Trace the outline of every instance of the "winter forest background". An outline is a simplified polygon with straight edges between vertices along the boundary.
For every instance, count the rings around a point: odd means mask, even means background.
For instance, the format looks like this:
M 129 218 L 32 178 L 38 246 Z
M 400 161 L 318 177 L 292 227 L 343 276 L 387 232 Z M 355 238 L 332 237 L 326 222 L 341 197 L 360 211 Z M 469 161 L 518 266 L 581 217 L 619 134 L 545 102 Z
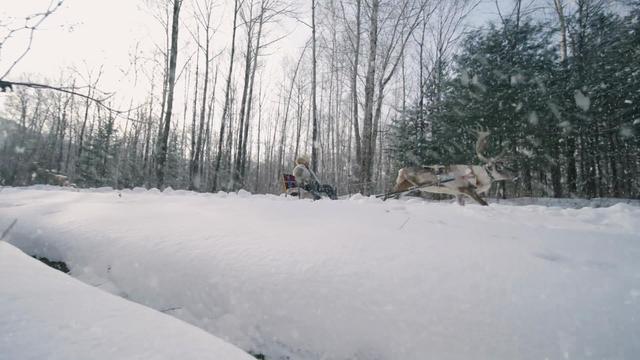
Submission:
M 377 193 L 389 190 L 400 167 L 410 165 L 479 163 L 473 150 L 475 139 L 470 130 L 481 127 L 491 130 L 490 154 L 503 153 L 522 181 L 503 185 L 505 196 L 604 197 L 640 198 L 640 1 L 564 0 L 508 1 L 496 6 L 497 19 L 479 19 L 475 15 L 483 2 L 463 0 L 312 0 L 295 2 L 282 0 L 146 0 L 143 5 L 165 39 L 152 45 L 154 52 L 132 51 L 130 66 L 122 72 L 137 83 L 145 84 L 146 91 L 136 95 L 107 93 L 101 85 L 104 67 L 61 69 L 59 78 L 45 78 L 37 73 L 18 73 L 12 68 L 23 58 L 8 56 L 3 48 L 21 32 L 37 37 L 42 22 L 65 11 L 63 2 L 55 2 L 26 19 L 0 18 L 0 81 L 23 83 L 0 95 L 0 182 L 9 186 L 56 182 L 64 178 L 80 187 L 171 187 L 205 192 L 244 189 L 254 192 L 280 193 L 280 174 L 290 172 L 297 156 L 308 155 L 321 178 L 337 187 L 339 193 Z M 306 43 L 287 54 L 278 54 L 272 49 L 292 35 L 277 32 L 284 22 L 302 23 Z M 266 64 L 277 56 L 282 73 L 274 73 Z M 42 83 L 65 91 L 48 90 Z

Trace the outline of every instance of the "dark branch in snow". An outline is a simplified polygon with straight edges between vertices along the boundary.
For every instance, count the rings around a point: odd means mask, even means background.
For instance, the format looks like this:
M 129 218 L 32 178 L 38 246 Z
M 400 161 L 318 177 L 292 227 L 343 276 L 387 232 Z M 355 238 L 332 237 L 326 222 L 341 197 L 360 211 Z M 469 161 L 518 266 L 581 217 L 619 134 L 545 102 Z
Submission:
M 0 237 L 0 241 L 4 240 L 5 238 L 10 232 L 15 225 L 17 223 L 18 219 L 14 219 L 12 223 L 5 229 Z

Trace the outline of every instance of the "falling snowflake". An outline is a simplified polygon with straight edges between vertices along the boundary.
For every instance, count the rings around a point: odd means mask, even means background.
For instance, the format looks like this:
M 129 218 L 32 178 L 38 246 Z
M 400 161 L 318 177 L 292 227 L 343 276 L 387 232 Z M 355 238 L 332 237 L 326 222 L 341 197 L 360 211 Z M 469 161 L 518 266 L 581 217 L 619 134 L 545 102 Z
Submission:
M 525 79 L 523 75 L 521 74 L 514 74 L 516 75 L 512 75 L 510 79 L 510 84 L 513 86 L 520 84 L 525 82 Z
M 523 105 L 522 102 L 519 102 L 519 103 L 515 105 L 515 111 L 518 112 L 522 109 Z
M 628 126 L 624 126 L 620 128 L 620 132 L 619 133 L 622 138 L 630 138 L 634 136 L 634 130 L 632 127 Z
M 466 70 L 462 70 L 460 78 L 462 85 L 466 87 L 469 85 L 470 79 L 468 74 Z
M 576 90 L 574 96 L 576 104 L 576 106 L 583 110 L 584 111 L 588 111 L 590 107 L 590 98 L 585 95 L 584 95 L 582 91 L 578 90 Z

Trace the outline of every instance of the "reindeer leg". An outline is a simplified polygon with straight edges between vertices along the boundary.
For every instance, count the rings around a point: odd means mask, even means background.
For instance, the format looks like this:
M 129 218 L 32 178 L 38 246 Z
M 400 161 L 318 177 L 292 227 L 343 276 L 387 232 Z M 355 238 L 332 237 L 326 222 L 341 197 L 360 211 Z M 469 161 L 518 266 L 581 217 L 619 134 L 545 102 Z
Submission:
M 460 194 L 455 196 L 457 197 L 456 198 L 459 205 L 464 206 L 465 204 L 464 195 Z
M 468 193 L 469 196 L 481 205 L 484 206 L 488 206 L 488 203 L 483 199 L 480 196 L 475 190 L 470 189 Z
M 488 206 L 488 203 L 483 199 L 480 196 L 473 188 L 467 188 L 469 187 L 465 188 L 459 188 L 460 192 L 467 195 L 477 202 L 481 205 L 484 206 Z
M 414 182 L 408 179 L 405 179 L 406 181 L 410 183 L 413 187 L 419 187 L 417 186 L 419 185 Z

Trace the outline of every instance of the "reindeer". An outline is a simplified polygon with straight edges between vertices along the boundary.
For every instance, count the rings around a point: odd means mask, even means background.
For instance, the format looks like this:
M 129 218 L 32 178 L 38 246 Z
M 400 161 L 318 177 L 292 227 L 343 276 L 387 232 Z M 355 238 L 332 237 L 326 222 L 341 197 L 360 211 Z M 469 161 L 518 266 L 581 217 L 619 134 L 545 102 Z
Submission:
M 46 169 L 39 166 L 38 162 L 33 162 L 29 168 L 29 170 L 31 173 L 31 183 L 40 183 L 58 186 L 69 187 L 75 187 L 75 184 L 71 183 L 68 176 L 58 173 L 53 170 Z
M 396 193 L 416 189 L 427 192 L 455 195 L 461 205 L 465 205 L 463 195 L 468 196 L 483 206 L 489 205 L 479 194 L 486 193 L 490 188 L 493 181 L 511 180 L 515 179 L 512 173 L 505 167 L 502 159 L 504 151 L 495 157 L 487 157 L 483 154 L 488 146 L 487 139 L 490 134 L 487 130 L 476 129 L 475 133 L 477 137 L 475 148 L 478 158 L 486 164 L 482 165 L 435 165 L 416 167 L 407 167 L 400 169 L 393 192 Z

